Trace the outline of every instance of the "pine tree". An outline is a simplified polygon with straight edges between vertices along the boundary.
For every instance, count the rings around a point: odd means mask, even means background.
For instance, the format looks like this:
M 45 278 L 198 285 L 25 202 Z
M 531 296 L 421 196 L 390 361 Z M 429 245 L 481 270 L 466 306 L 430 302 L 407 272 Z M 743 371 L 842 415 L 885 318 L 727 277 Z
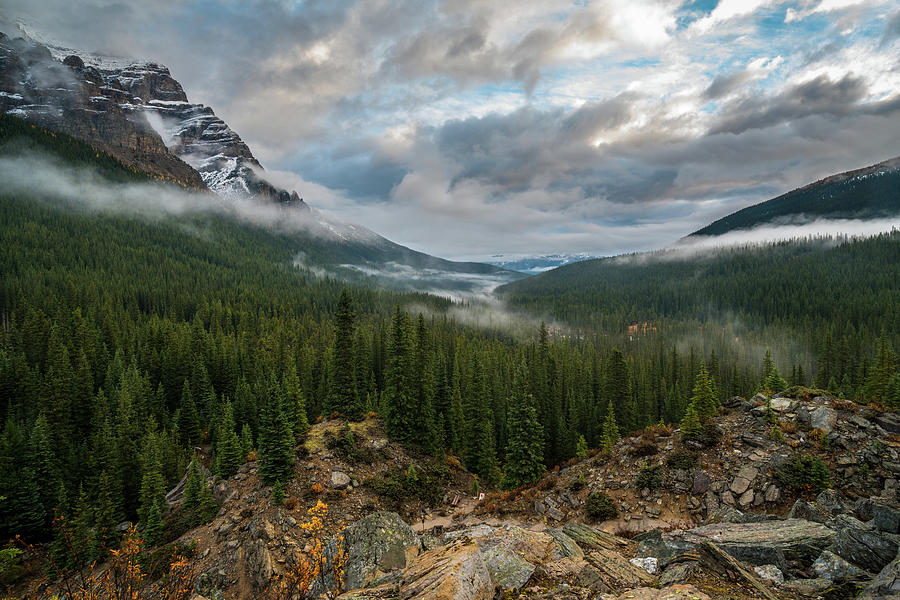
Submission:
M 386 419 L 389 432 L 392 438 L 402 443 L 412 442 L 416 438 L 415 425 L 415 407 L 411 399 L 412 385 L 412 345 L 409 331 L 407 315 L 397 306 L 393 317 L 388 354 L 388 366 L 386 380 Z
M 698 416 L 701 420 L 707 420 L 712 418 L 716 413 L 718 403 L 712 381 L 708 374 L 705 365 L 701 363 L 700 367 L 697 373 L 690 403 L 693 404 Z
M 588 445 L 584 435 L 579 435 L 577 442 L 576 449 L 576 457 L 580 459 L 586 458 L 588 453 Z
M 284 385 L 287 396 L 288 408 L 287 412 L 297 443 L 301 442 L 309 428 L 309 424 L 305 400 L 295 365 L 291 364 L 285 378 Z
M 251 429 L 249 424 L 245 423 L 243 426 L 241 433 L 241 450 L 244 460 L 253 450 L 253 438 Z
M 159 504 L 153 504 L 148 510 L 142 531 L 144 540 L 151 546 L 156 544 L 160 539 L 163 531 L 162 518 L 162 510 Z
M 113 479 L 107 470 L 100 474 L 98 481 L 97 499 L 94 524 L 96 531 L 94 540 L 96 548 L 95 554 L 98 558 L 108 550 L 114 547 L 117 542 L 117 526 L 121 519 L 122 509 L 117 503 L 112 490 Z
M 272 503 L 276 506 L 280 506 L 284 504 L 285 494 L 283 485 L 281 481 L 276 481 L 273 486 L 271 494 Z
M 601 440 L 602 447 L 606 452 L 611 452 L 620 436 L 618 427 L 616 421 L 615 410 L 611 399 L 608 404 L 607 413 L 603 425 L 602 439 Z
M 242 451 L 241 442 L 234 430 L 235 425 L 231 403 L 226 401 L 223 406 L 221 419 L 218 426 L 216 453 L 216 466 L 217 474 L 226 479 L 235 474 L 244 461 L 245 455 Z
M 20 478 L 12 500 L 13 508 L 12 530 L 26 538 L 38 539 L 47 533 L 47 512 L 41 500 L 41 489 L 33 471 L 28 466 L 20 470 Z
M 289 424 L 283 409 L 283 401 L 277 394 L 273 394 L 269 399 L 266 409 L 266 417 L 259 440 L 259 473 L 265 483 L 270 485 L 277 481 L 288 482 L 294 475 L 294 438 Z
M 764 379 L 768 377 L 774 367 L 774 363 L 772 359 L 771 352 L 769 349 L 767 349 L 765 355 L 763 363 L 763 377 Z
M 206 482 L 202 475 L 196 459 L 193 459 L 189 466 L 188 478 L 185 485 L 183 493 L 183 499 L 182 506 L 186 509 L 191 509 L 199 507 L 201 487 L 206 485 Z
M 688 408 L 684 418 L 681 423 L 680 427 L 681 435 L 683 440 L 698 440 L 702 434 L 702 425 L 695 406 L 692 402 L 688 407 Z
M 183 443 L 190 445 L 201 441 L 202 435 L 199 414 L 194 400 L 193 395 L 189 381 L 185 378 L 181 399 L 178 425 Z
M 517 369 L 513 384 L 514 397 L 510 398 L 509 438 L 506 449 L 506 474 L 502 484 L 505 489 L 514 489 L 538 479 L 544 473 L 543 454 L 543 428 L 539 422 L 532 395 L 527 392 L 524 362 Z
M 788 384 L 780 374 L 778 368 L 773 365 L 765 379 L 765 388 L 772 392 L 780 392 L 784 390 L 788 387 Z
M 335 337 L 332 351 L 333 355 L 331 375 L 331 388 L 328 400 L 327 412 L 338 412 L 355 421 L 361 420 L 364 412 L 364 407 L 358 396 L 354 373 L 354 345 L 356 316 L 353 310 L 349 291 L 345 289 L 341 294 L 335 319 Z
M 413 391 L 413 401 L 416 408 L 413 440 L 415 444 L 429 452 L 435 452 L 435 418 L 433 406 L 434 398 L 434 382 L 433 378 L 431 348 L 429 337 L 423 315 L 419 313 L 417 321 L 414 357 L 414 369 L 415 375 Z
M 58 462 L 53 450 L 53 444 L 48 422 L 43 413 L 36 419 L 30 435 L 27 459 L 36 481 L 41 489 L 41 504 L 49 510 L 45 520 L 48 524 L 52 519 L 49 509 L 55 505 L 56 497 L 59 487 L 62 483 L 62 479 L 58 469 Z
M 614 407 L 616 422 L 627 431 L 631 430 L 634 425 L 631 410 L 632 391 L 630 385 L 630 379 L 627 363 L 620 349 L 616 348 L 611 352 L 607 361 L 604 389 L 604 397 L 608 405 Z
M 143 465 L 140 492 L 140 502 L 138 510 L 138 517 L 141 524 L 146 527 L 152 508 L 156 507 L 161 519 L 165 502 L 165 480 L 162 473 L 161 452 L 158 446 L 155 433 L 149 433 L 143 447 Z
M 870 399 L 883 400 L 887 395 L 891 378 L 897 372 L 897 357 L 886 335 L 882 333 L 878 340 L 878 346 L 874 365 L 870 368 L 864 384 L 864 396 Z

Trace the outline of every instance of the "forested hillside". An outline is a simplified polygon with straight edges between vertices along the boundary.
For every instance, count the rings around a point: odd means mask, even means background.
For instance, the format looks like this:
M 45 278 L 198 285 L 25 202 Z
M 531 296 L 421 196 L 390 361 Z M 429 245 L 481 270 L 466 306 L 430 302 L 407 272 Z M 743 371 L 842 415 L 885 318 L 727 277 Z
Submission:
M 900 159 L 896 158 L 872 166 L 832 176 L 728 215 L 695 232 L 691 236 L 715 236 L 729 232 L 785 222 L 806 222 L 818 219 L 867 219 L 896 217 L 900 212 Z
M 215 502 L 193 482 L 192 501 L 170 514 L 164 495 L 181 479 L 197 446 L 212 451 L 212 470 L 227 477 L 253 452 L 265 483 L 284 482 L 294 476 L 294 444 L 322 414 L 358 419 L 371 411 L 383 417 L 392 438 L 436 458 L 454 454 L 488 486 L 516 487 L 534 480 L 547 468 L 596 446 L 610 446 L 620 434 L 661 421 L 680 422 L 699 388 L 707 401 L 754 392 L 780 367 L 792 384 L 809 383 L 810 362 L 775 362 L 735 344 L 721 328 L 702 329 L 695 306 L 710 306 L 710 315 L 728 304 L 736 314 L 767 323 L 796 320 L 808 335 L 836 333 L 826 366 L 850 392 L 896 401 L 895 360 L 886 339 L 873 343 L 878 330 L 897 331 L 897 235 L 821 249 L 819 242 L 711 257 L 693 263 L 664 261 L 643 266 L 623 261 L 583 262 L 506 291 L 512 305 L 525 309 L 547 307 L 563 319 L 600 325 L 600 334 L 535 322 L 525 337 L 494 329 L 477 329 L 443 315 L 450 302 L 425 295 L 388 293 L 319 278 L 294 265 L 295 241 L 291 237 L 212 216 L 150 220 L 80 211 L 38 196 L 0 191 L 0 413 L 0 535 L 52 540 L 54 514 L 70 521 L 81 548 L 95 557 L 116 540 L 115 525 L 125 519 L 136 521 L 149 542 L 176 538 L 185 526 L 216 512 Z M 7 149 L 35 143 L 63 160 L 90 165 L 111 180 L 147 179 L 103 154 L 37 128 Z M 622 325 L 614 336 L 603 332 L 614 324 L 657 318 L 697 323 L 697 347 L 667 332 L 643 327 L 629 340 Z M 430 317 L 408 312 L 414 306 L 430 310 Z M 569 272 L 584 275 L 579 279 L 559 278 Z

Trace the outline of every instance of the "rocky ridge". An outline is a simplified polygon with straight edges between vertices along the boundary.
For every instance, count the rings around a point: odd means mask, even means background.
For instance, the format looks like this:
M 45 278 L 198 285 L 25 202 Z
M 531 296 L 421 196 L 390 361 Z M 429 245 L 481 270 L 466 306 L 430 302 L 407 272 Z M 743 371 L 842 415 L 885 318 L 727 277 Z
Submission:
M 531 486 L 505 494 L 493 493 L 479 503 L 468 497 L 471 477 L 459 467 L 437 502 L 395 501 L 379 495 L 370 483 L 426 461 L 387 441 L 376 419 L 353 425 L 360 444 L 375 453 L 355 463 L 328 446 L 342 424 L 332 421 L 316 425 L 310 430 L 297 476 L 287 493 L 299 500 L 292 508 L 271 506 L 268 490 L 259 483 L 253 463 L 246 464 L 235 478 L 217 483 L 217 495 L 225 501 L 217 520 L 184 536 L 199 541 L 200 590 L 206 598 L 251 598 L 271 576 L 289 570 L 298 556 L 310 551 L 311 536 L 301 527 L 309 507 L 319 498 L 328 504 L 326 560 L 333 565 L 338 531 L 343 524 L 344 570 L 343 598 L 732 598 L 895 598 L 900 590 L 900 499 L 897 494 L 898 457 L 897 416 L 820 395 L 801 398 L 731 399 L 716 420 L 723 438 L 714 448 L 690 448 L 680 443 L 678 433 L 657 427 L 620 441 L 610 457 L 599 454 L 555 471 Z M 833 486 L 818 493 L 789 488 L 778 478 L 779 467 L 800 452 L 821 458 L 831 471 Z M 588 496 L 599 490 L 609 495 L 620 516 L 594 523 L 586 512 Z M 640 472 L 655 466 L 662 472 L 654 489 L 634 487 Z M 693 466 L 684 462 L 685 451 L 694 453 Z M 328 579 L 313 595 L 334 587 Z M 650 438 L 657 452 L 644 455 Z
M 207 106 L 189 102 L 183 88 L 166 67 L 155 63 L 105 57 L 42 44 L 26 38 L 9 38 L 0 33 L 0 110 L 82 139 L 138 168 L 189 188 L 209 189 L 230 201 L 254 199 L 306 207 L 298 193 L 277 189 L 258 175 L 262 167 L 239 136 Z

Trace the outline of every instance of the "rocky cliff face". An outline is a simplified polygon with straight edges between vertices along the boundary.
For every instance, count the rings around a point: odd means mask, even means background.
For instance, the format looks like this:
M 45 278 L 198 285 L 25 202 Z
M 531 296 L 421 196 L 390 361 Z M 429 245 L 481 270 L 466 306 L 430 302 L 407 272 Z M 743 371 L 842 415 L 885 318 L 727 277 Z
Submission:
M 445 497 L 429 506 L 411 497 L 394 503 L 380 495 L 391 489 L 390 467 L 402 474 L 417 460 L 386 440 L 378 420 L 353 425 L 367 459 L 350 461 L 326 441 L 338 433 L 341 423 L 328 421 L 312 426 L 297 477 L 286 492 L 300 501 L 291 508 L 272 507 L 251 463 L 231 480 L 217 484 L 224 508 L 212 523 L 185 536 L 201 540 L 201 594 L 212 599 L 222 592 L 246 599 L 259 595 L 271 576 L 292 571 L 298 560 L 312 556 L 315 539 L 303 525 L 308 509 L 321 497 L 330 510 L 323 529 L 325 574 L 307 597 L 320 597 L 337 586 L 332 574 L 339 540 L 343 551 L 342 599 L 432 598 L 436 600 L 510 598 L 584 599 L 765 598 L 896 598 L 900 590 L 900 505 L 897 478 L 900 473 L 900 420 L 895 415 L 800 389 L 796 397 L 731 398 L 714 421 L 720 435 L 715 445 L 698 445 L 681 440 L 679 432 L 663 427 L 647 428 L 640 437 L 622 438 L 610 455 L 598 454 L 551 473 L 529 487 L 502 493 L 491 493 L 480 503 L 468 497 L 470 476 L 460 469 L 443 491 Z M 831 487 L 818 492 L 806 482 L 795 486 L 783 477 L 794 456 L 818 457 L 831 473 Z M 592 494 L 607 493 L 614 511 L 598 518 L 590 509 Z
M 189 188 L 210 189 L 227 200 L 257 199 L 306 207 L 297 194 L 276 188 L 257 175 L 262 168 L 242 139 L 207 106 L 189 102 L 181 85 L 164 66 L 148 62 L 137 62 L 81 53 L 45 45 L 23 38 L 10 38 L 0 35 L 0 110 L 83 139 L 134 166 Z

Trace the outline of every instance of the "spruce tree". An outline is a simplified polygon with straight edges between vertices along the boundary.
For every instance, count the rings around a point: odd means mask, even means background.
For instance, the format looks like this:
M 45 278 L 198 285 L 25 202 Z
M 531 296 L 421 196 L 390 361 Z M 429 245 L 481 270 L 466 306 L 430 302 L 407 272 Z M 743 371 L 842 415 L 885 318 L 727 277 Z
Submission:
M 188 477 L 184 487 L 182 507 L 186 509 L 191 509 L 196 508 L 199 504 L 201 487 L 206 485 L 206 481 L 201 472 L 196 459 L 190 462 Z
M 393 316 L 388 353 L 388 366 L 386 376 L 385 402 L 387 427 L 392 438 L 402 443 L 412 442 L 416 437 L 415 427 L 416 417 L 415 413 L 416 409 L 412 401 L 412 347 L 407 316 L 398 305 Z
M 138 510 L 138 518 L 142 526 L 146 526 L 151 510 L 156 506 L 161 519 L 165 503 L 165 480 L 163 475 L 160 455 L 161 451 L 158 447 L 155 433 L 149 433 L 143 449 L 143 465 L 140 492 L 140 502 Z
M 157 544 L 161 537 L 163 529 L 162 522 L 162 510 L 159 504 L 152 504 L 146 516 L 142 532 L 144 540 L 151 546 Z
M 686 413 L 681 423 L 680 428 L 681 435 L 683 440 L 699 440 L 702 435 L 702 425 L 694 403 L 690 403 Z
M 689 402 L 693 404 L 698 416 L 702 420 L 708 420 L 715 416 L 718 404 L 713 383 L 706 369 L 705 365 L 702 362 L 696 376 L 693 391 L 693 395 Z
M 218 426 L 216 453 L 216 469 L 219 476 L 226 479 L 235 474 L 244 461 L 245 455 L 241 447 L 241 442 L 234 430 L 233 408 L 230 402 L 226 401 L 223 406 L 221 419 Z
M 194 399 L 189 381 L 185 379 L 182 392 L 178 424 L 179 430 L 183 443 L 187 445 L 195 444 L 200 442 L 202 438 L 202 433 L 199 415 Z
M 349 291 L 345 289 L 341 294 L 335 319 L 335 336 L 332 351 L 331 387 L 326 412 L 338 412 L 355 421 L 361 420 L 364 413 L 364 407 L 359 397 L 354 374 L 355 359 L 354 352 L 355 326 L 356 316 L 353 310 Z
M 291 364 L 285 377 L 284 385 L 286 392 L 288 407 L 287 413 L 297 442 L 298 444 L 302 440 L 309 428 L 309 424 L 305 400 L 295 364 Z
M 249 424 L 245 423 L 241 431 L 241 449 L 244 460 L 253 450 L 253 438 L 251 429 Z
M 277 395 L 272 395 L 266 408 L 266 417 L 258 443 L 259 447 L 259 473 L 265 483 L 269 486 L 277 481 L 288 482 L 294 475 L 294 440 L 292 431 L 285 414 L 282 399 Z
M 586 458 L 588 453 L 588 445 L 584 435 L 579 435 L 577 442 L 576 449 L 576 457 L 580 459 Z
M 607 413 L 603 425 L 602 439 L 601 441 L 603 449 L 608 452 L 612 451 L 620 436 L 618 427 L 616 421 L 615 410 L 611 399 L 608 404 Z
M 614 407 L 616 423 L 627 431 L 631 430 L 634 424 L 631 411 L 632 401 L 632 393 L 627 363 L 622 352 L 618 348 L 614 348 L 610 354 L 606 366 L 604 388 L 604 397 L 608 405 Z
M 780 374 L 778 368 L 773 365 L 765 379 L 765 388 L 771 392 L 780 392 L 784 390 L 788 387 L 788 384 Z
M 516 396 L 510 399 L 511 412 L 509 420 L 509 435 L 506 451 L 506 472 L 502 485 L 506 489 L 514 489 L 538 479 L 543 473 L 545 469 L 543 462 L 543 429 L 538 419 L 532 396 L 524 392 L 524 386 L 517 383 L 513 385 L 516 389 Z M 516 378 L 524 384 L 524 369 L 520 369 L 520 374 Z

